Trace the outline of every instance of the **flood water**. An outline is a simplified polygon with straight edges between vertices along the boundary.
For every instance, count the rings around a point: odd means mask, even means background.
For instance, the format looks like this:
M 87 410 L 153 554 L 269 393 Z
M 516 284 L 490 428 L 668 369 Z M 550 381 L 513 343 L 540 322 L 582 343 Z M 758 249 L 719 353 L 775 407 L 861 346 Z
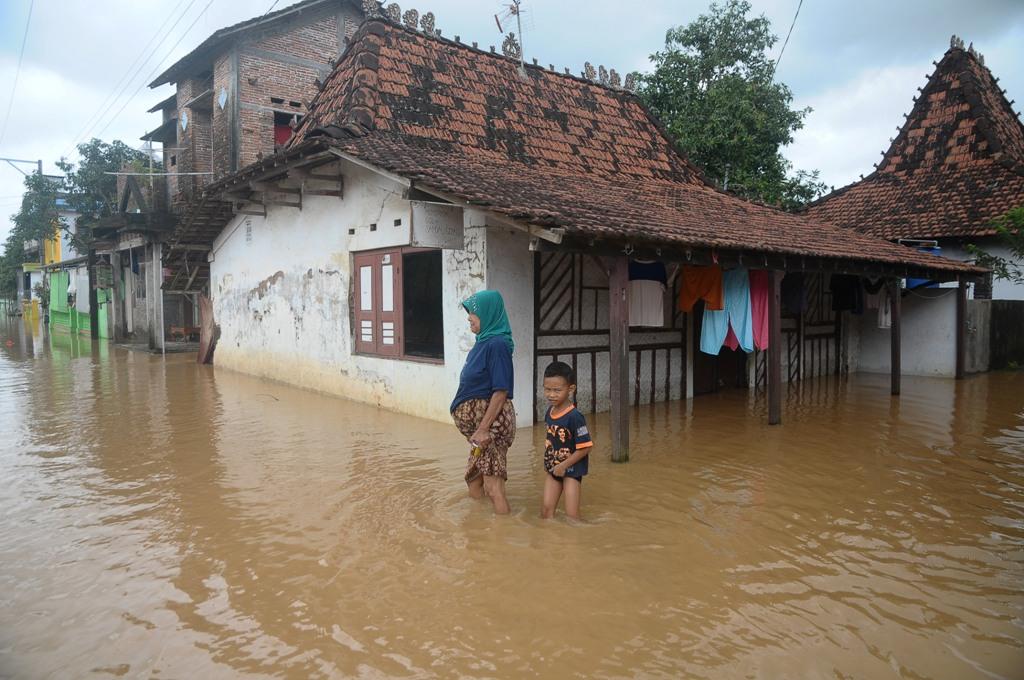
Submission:
M 573 678 L 1024 678 L 1024 373 L 999 373 L 955 381 L 905 378 L 903 397 L 892 400 L 885 375 L 813 382 L 790 392 L 783 427 L 766 426 L 763 403 L 736 392 L 640 409 L 633 416 L 632 463 L 616 466 L 607 459 L 607 418 L 592 418 L 597 448 L 583 491 L 583 524 L 540 520 L 542 430 L 521 429 L 509 457 L 511 517 L 495 518 L 488 505 L 465 498 L 462 477 L 466 445 L 450 427 L 195 364 L 191 355 L 150 356 L 58 335 L 31 337 L 20 320 L 0 320 L 0 677 Z

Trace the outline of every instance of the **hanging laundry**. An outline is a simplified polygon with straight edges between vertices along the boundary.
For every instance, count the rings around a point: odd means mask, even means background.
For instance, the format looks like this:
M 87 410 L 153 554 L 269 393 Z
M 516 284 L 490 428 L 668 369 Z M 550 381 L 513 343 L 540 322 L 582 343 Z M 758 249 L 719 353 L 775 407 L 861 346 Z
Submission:
M 808 304 L 807 293 L 805 285 L 805 275 L 801 272 L 790 272 L 785 275 L 781 284 L 781 297 L 782 309 L 787 313 L 793 315 L 806 313 L 808 310 Z
M 748 353 L 754 350 L 749 273 L 744 267 L 723 272 L 723 284 L 724 310 L 713 310 L 705 307 L 701 336 L 701 351 L 710 354 L 717 355 L 725 343 L 731 325 L 737 338 L 738 346 Z
M 883 329 L 891 328 L 892 322 L 892 301 L 890 293 L 887 287 L 882 287 L 879 296 L 879 304 L 877 314 L 877 322 L 878 328 Z
M 835 275 L 831 276 L 830 285 L 832 296 L 832 311 L 851 311 L 855 314 L 862 314 L 864 309 L 863 290 L 861 286 L 859 277 L 850 275 Z
M 667 273 L 663 262 L 632 260 L 629 264 L 630 295 L 629 304 L 629 326 L 664 327 L 664 297 L 667 286 Z
M 767 349 L 769 344 L 769 313 L 768 308 L 771 283 L 771 274 L 765 270 L 751 270 L 749 274 L 751 309 L 754 345 L 761 350 Z
M 876 281 L 872 281 L 867 278 L 863 278 L 862 283 L 864 290 L 864 309 L 879 309 L 881 289 L 884 287 L 885 280 L 880 278 Z
M 724 309 L 723 288 L 723 276 L 721 268 L 717 265 L 710 266 L 684 266 L 681 271 L 681 286 L 678 307 L 680 311 L 691 312 L 695 303 L 701 299 L 705 300 L 705 310 L 720 310 Z

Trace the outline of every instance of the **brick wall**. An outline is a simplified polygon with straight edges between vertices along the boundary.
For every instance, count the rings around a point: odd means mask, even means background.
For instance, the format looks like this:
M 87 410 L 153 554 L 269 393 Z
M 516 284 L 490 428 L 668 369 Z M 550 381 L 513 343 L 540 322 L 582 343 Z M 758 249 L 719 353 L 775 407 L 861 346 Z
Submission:
M 245 34 L 239 42 L 228 44 L 206 69 L 197 64 L 195 71 L 207 71 L 204 76 L 182 80 L 177 85 L 178 119 L 177 130 L 179 151 L 168 152 L 165 157 L 169 171 L 188 172 L 213 171 L 213 176 L 182 176 L 169 178 L 172 201 L 178 209 L 197 196 L 202 186 L 248 165 L 274 152 L 274 113 L 303 116 L 316 93 L 315 79 L 325 79 L 330 70 L 329 61 L 335 60 L 362 20 L 359 10 L 340 0 L 333 5 L 311 12 L 300 13 L 289 22 L 262 32 Z M 201 92 L 212 87 L 212 105 L 184 108 L 184 104 Z M 217 101 L 222 88 L 227 92 L 227 104 L 222 110 Z M 187 113 L 189 122 L 185 130 L 181 130 L 181 115 Z M 178 157 L 176 167 L 170 167 L 171 155 Z
M 235 88 L 235 75 L 233 65 L 234 50 L 229 50 L 221 55 L 214 63 L 213 76 L 212 143 L 213 178 L 218 179 L 238 168 L 232 165 L 233 151 L 231 147 L 232 139 L 233 92 Z M 227 95 L 224 108 L 220 107 L 219 99 L 222 89 Z
M 238 167 L 243 167 L 274 152 L 274 125 L 275 111 L 289 118 L 296 114 L 303 116 L 316 93 L 315 79 L 323 80 L 330 71 L 329 62 L 339 56 L 339 37 L 344 29 L 344 17 L 339 21 L 338 7 L 334 7 L 299 18 L 291 25 L 270 33 L 252 36 L 239 46 L 240 100 L 240 135 Z M 352 8 L 345 7 L 342 11 L 352 24 L 359 20 L 358 16 L 352 17 Z

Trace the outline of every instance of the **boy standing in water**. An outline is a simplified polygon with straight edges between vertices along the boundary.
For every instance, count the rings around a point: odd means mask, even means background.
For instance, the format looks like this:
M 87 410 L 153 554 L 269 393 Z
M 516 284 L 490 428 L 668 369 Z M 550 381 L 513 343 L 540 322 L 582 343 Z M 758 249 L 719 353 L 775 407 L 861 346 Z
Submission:
M 545 369 L 543 385 L 545 397 L 550 405 L 545 415 L 546 429 L 546 443 L 544 457 L 544 464 L 546 473 L 541 517 L 545 519 L 553 517 L 559 500 L 564 492 L 566 514 L 574 519 L 580 519 L 579 511 L 582 479 L 588 472 L 588 455 L 593 444 L 584 416 L 576 409 L 572 401 L 576 388 L 576 375 L 572 368 L 564 362 L 555 361 Z

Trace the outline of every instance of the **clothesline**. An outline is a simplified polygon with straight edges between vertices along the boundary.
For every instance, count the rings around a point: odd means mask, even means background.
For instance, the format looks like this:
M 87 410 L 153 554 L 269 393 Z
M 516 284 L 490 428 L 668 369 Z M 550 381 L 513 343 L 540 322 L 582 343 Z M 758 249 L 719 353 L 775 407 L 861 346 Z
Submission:
M 944 293 L 937 295 L 927 296 L 920 294 L 917 290 L 908 288 L 907 291 L 912 294 L 917 296 L 923 299 L 939 299 L 957 291 L 957 288 L 952 288 L 944 289 Z

